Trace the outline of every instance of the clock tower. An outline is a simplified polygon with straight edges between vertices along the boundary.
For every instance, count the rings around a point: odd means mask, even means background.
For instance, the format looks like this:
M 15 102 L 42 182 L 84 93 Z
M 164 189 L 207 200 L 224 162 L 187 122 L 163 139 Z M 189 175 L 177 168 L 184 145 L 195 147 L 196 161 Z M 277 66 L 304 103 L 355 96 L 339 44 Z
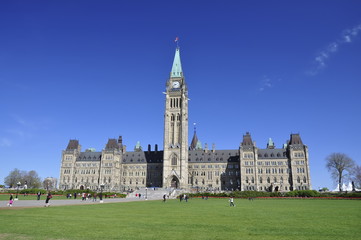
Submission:
M 182 70 L 180 56 L 180 50 L 177 46 L 171 72 L 166 84 L 166 93 L 164 123 L 164 141 L 163 172 L 163 187 L 182 188 L 188 188 L 188 92 Z

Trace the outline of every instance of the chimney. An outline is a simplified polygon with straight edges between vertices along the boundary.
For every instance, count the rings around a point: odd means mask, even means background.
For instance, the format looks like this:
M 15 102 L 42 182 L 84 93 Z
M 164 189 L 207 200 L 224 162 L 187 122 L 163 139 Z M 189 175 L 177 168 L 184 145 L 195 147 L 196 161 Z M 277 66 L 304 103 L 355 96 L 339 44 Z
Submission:
M 152 145 L 148 144 L 148 152 L 151 152 L 151 146 Z
M 155 153 L 157 153 L 158 149 L 158 145 L 156 143 L 155 145 Z

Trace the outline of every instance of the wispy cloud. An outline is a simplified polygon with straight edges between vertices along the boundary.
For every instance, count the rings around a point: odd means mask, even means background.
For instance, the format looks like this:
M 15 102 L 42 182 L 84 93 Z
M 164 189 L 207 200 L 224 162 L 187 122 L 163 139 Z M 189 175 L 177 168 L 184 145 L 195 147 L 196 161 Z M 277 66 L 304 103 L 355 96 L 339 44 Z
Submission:
M 273 84 L 270 78 L 266 76 L 263 76 L 263 77 L 260 83 L 261 87 L 260 85 L 259 91 L 262 92 L 267 89 L 272 87 L 273 85 Z
M 272 76 L 270 77 L 266 75 L 264 75 L 261 80 L 260 79 L 259 86 L 260 86 L 258 90 L 260 92 L 262 92 L 266 90 L 274 87 L 277 83 L 282 81 L 282 77 L 278 76 Z
M 310 75 L 315 75 L 319 73 L 320 71 L 326 67 L 326 63 L 329 58 L 338 51 L 341 46 L 352 42 L 356 39 L 357 35 L 361 32 L 361 24 L 358 25 L 352 28 L 344 30 L 341 35 L 340 39 L 338 39 L 332 42 L 317 54 L 314 59 L 315 66 L 313 70 L 306 72 Z
M 8 147 L 12 146 L 12 144 L 11 140 L 10 140 L 6 138 L 1 138 L 0 141 L 0 147 Z

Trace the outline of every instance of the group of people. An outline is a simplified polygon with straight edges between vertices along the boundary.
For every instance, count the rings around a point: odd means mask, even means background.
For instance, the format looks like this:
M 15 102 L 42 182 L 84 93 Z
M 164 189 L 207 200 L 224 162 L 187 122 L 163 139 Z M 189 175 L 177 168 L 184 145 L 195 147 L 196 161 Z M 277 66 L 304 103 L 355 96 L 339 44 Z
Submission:
M 49 202 L 52 197 L 52 195 L 49 191 L 48 193 L 45 201 L 45 207 L 49 207 L 50 205 L 50 203 Z M 10 194 L 9 203 L 7 205 L 10 207 L 12 207 L 14 202 L 14 199 L 13 194 Z M 40 200 L 41 193 L 39 191 L 37 194 L 37 200 Z
M 184 194 L 185 195 L 180 195 L 179 199 L 180 197 L 180 201 L 181 203 L 184 199 L 186 203 L 187 201 L 188 203 L 188 195 Z

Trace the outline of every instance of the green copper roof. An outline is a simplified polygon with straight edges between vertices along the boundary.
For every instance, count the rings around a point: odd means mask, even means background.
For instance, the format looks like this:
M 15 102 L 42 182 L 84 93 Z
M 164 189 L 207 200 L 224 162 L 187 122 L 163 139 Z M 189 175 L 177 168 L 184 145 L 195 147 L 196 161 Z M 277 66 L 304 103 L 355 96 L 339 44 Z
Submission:
M 180 50 L 178 47 L 176 50 L 174 59 L 170 76 L 173 77 L 182 77 L 183 74 L 181 65 L 180 54 Z
M 272 149 L 274 149 L 275 146 L 273 141 L 270 137 L 267 144 L 267 148 Z
M 196 147 L 196 150 L 202 150 L 202 145 L 200 141 L 198 140 Z
M 142 149 L 141 144 L 140 146 L 140 141 L 137 141 L 136 145 L 134 149 L 136 151 L 141 151 Z

